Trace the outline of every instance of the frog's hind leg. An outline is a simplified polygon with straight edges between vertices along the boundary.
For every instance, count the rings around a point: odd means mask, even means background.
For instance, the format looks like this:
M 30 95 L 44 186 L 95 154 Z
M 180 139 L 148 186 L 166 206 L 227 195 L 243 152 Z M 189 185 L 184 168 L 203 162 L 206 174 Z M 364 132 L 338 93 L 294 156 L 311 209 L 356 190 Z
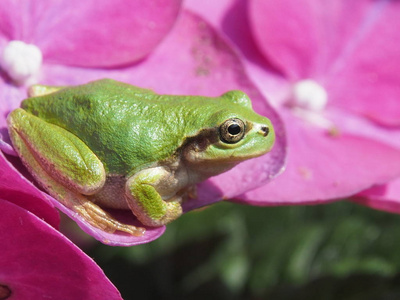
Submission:
M 10 136 L 15 149 L 30 171 L 34 172 L 37 171 L 31 168 L 31 164 L 37 162 L 49 176 L 73 191 L 83 194 L 88 195 L 96 193 L 104 184 L 106 175 L 103 164 L 84 142 L 76 136 L 63 128 L 47 122 L 29 113 L 22 109 L 16 109 L 9 115 L 7 120 Z
M 90 201 L 86 196 L 95 193 L 103 187 L 105 180 L 105 171 L 102 163 L 90 149 L 79 138 L 67 131 L 57 126 L 48 123 L 28 113 L 21 109 L 17 109 L 10 114 L 8 121 L 10 136 L 16 150 L 23 162 L 35 178 L 49 194 L 58 200 L 64 205 L 77 213 L 92 225 L 107 232 L 112 232 L 119 230 L 137 236 L 143 235 L 145 229 L 121 223 L 116 220 L 98 206 Z

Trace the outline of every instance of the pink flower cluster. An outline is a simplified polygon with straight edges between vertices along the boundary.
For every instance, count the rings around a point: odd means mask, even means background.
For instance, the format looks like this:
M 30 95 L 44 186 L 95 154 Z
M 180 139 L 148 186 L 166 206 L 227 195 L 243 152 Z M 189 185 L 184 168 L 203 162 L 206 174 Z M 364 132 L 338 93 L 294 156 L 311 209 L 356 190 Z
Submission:
M 127 246 L 149 242 L 163 234 L 165 227 L 148 229 L 143 237 L 131 237 L 122 233 L 108 234 L 87 224 L 77 215 L 37 188 L 13 151 L 7 133 L 5 118 L 25 97 L 28 84 L 71 85 L 107 77 L 154 90 L 159 93 L 216 96 L 232 89 L 241 89 L 249 95 L 257 112 L 271 118 L 276 130 L 277 141 L 272 153 L 244 163 L 228 172 L 210 179 L 198 186 L 198 198 L 185 204 L 186 211 L 224 199 L 255 205 L 304 204 L 350 198 L 376 208 L 396 212 L 400 210 L 400 76 L 398 71 L 400 35 L 398 30 L 400 3 L 394 0 L 328 0 L 218 0 L 186 0 L 184 7 L 180 0 L 118 0 L 114 1 L 96 0 L 49 0 L 21 1 L 3 0 L 0 4 L 0 149 L 0 205 L 3 216 L 0 221 L 0 244 L 6 245 L 0 257 L 0 298 L 16 296 L 26 299 L 44 291 L 56 299 L 63 289 L 57 282 L 48 283 L 44 275 L 54 279 L 59 272 L 70 274 L 71 298 L 86 293 L 85 299 L 112 299 L 120 299 L 120 295 L 94 262 L 57 231 L 59 219 L 55 206 L 74 219 L 82 229 L 104 243 Z M 131 213 L 121 213 L 120 218 L 134 221 Z M 27 269 L 36 271 L 41 277 L 26 275 Z M 35 286 L 33 290 L 22 290 L 23 285 Z M 268 182 L 281 173 L 286 159 L 286 170 L 274 180 Z M 50 254 L 47 245 L 55 245 Z M 84 271 L 73 269 L 78 264 Z M 21 252 L 28 247 L 29 255 Z

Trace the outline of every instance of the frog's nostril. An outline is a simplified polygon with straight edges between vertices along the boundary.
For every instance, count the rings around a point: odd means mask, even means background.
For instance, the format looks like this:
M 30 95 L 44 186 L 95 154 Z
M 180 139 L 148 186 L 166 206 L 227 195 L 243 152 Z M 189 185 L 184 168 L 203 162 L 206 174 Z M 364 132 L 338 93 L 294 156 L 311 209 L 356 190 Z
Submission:
M 265 137 L 269 134 L 269 127 L 265 126 L 263 126 L 260 128 L 262 135 L 263 133 L 264 138 Z

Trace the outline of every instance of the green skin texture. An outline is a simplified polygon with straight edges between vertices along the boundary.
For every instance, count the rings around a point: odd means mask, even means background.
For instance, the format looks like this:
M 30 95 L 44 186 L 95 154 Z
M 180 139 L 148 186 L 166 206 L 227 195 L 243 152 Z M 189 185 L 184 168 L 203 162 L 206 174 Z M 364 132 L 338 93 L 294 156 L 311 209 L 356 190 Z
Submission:
M 135 235 L 142 235 L 145 229 L 120 223 L 103 211 L 101 207 L 131 209 L 134 215 L 144 224 L 150 226 L 161 226 L 179 217 L 182 212 L 181 203 L 195 196 L 194 184 L 230 169 L 242 161 L 268 153 L 274 144 L 275 136 L 272 125 L 268 119 L 255 113 L 252 109 L 250 99 L 242 91 L 231 91 L 217 97 L 159 95 L 149 90 L 108 79 L 104 79 L 73 87 L 55 87 L 37 86 L 32 89 L 34 96 L 23 101 L 21 107 L 13 111 L 8 118 L 9 131 L 14 147 L 26 166 L 43 187 L 55 198 L 78 213 L 91 224 L 109 232 L 120 230 Z M 234 118 L 242 120 L 245 125 L 243 138 L 232 143 L 224 141 L 219 127 L 226 121 Z M 260 128 L 269 128 L 266 133 Z

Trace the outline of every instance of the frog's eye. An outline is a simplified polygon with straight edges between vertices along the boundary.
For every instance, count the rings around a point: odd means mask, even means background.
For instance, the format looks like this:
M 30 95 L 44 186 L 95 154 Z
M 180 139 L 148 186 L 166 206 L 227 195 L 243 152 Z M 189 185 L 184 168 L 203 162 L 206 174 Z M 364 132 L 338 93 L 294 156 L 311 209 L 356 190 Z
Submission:
M 221 126 L 220 124 L 219 131 L 221 140 L 226 143 L 230 143 L 230 144 L 239 142 L 243 137 L 245 132 L 245 125 L 243 121 L 237 118 L 227 119 Z

